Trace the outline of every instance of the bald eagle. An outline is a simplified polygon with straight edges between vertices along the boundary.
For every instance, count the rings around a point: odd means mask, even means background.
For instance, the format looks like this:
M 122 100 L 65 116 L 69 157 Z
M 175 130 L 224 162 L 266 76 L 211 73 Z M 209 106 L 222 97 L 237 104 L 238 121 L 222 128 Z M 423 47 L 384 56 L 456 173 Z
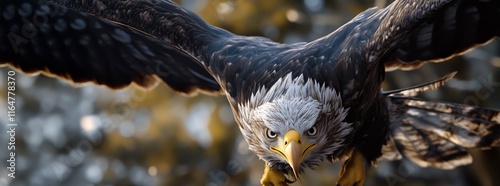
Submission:
M 227 98 L 242 134 L 253 152 L 267 164 L 261 181 L 262 185 L 286 185 L 295 181 L 305 169 L 314 167 L 324 161 L 345 160 L 337 185 L 363 185 L 367 168 L 383 157 L 391 159 L 406 157 L 422 167 L 430 166 L 447 169 L 470 163 L 471 157 L 464 148 L 482 148 L 500 145 L 500 111 L 452 103 L 423 100 L 413 97 L 419 92 L 437 87 L 453 77 L 454 73 L 432 82 L 418 86 L 391 91 L 381 91 L 381 85 L 386 71 L 394 69 L 414 69 L 428 62 L 439 62 L 465 52 L 472 47 L 487 43 L 500 35 L 500 0 L 397 0 L 383 9 L 368 9 L 328 35 L 307 43 L 281 44 L 262 37 L 239 36 L 208 24 L 193 13 L 168 0 L 23 0 L 1 0 L 0 7 L 0 65 L 6 65 L 26 73 L 41 73 L 78 83 L 89 82 L 115 89 L 134 84 L 148 89 L 162 81 L 178 92 L 189 94 L 196 92 L 224 94 Z

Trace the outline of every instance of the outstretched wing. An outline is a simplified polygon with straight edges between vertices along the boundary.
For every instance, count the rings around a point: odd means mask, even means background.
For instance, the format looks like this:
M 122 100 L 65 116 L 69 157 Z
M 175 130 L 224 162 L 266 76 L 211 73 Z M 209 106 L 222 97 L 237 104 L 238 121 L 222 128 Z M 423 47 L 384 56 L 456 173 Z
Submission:
M 133 82 L 145 87 L 155 84 L 155 77 L 159 77 L 176 90 L 188 93 L 194 90 L 219 91 L 229 85 L 220 86 L 214 77 L 232 70 L 226 70 L 229 63 L 228 57 L 245 48 L 241 43 L 231 46 L 229 41 L 238 42 L 242 37 L 235 36 L 227 31 L 210 26 L 194 14 L 169 1 L 145 0 L 110 1 L 88 0 L 51 0 L 47 2 L 32 0 L 23 1 L 5 0 L 0 3 L 0 7 L 2 11 L 0 33 L 0 64 L 7 64 L 28 72 L 36 72 L 41 71 L 78 82 L 86 82 L 91 81 L 114 88 L 123 87 Z M 402 66 L 416 66 L 430 60 L 437 60 L 459 53 L 476 44 L 485 42 L 498 34 L 499 8 L 498 1 L 477 1 L 437 0 L 420 2 L 400 0 L 377 12 L 369 11 L 370 17 L 362 16 L 352 22 L 360 24 L 352 28 L 346 27 L 300 48 L 309 50 L 303 54 L 319 54 L 310 49 L 321 48 L 327 56 L 324 60 L 342 61 L 335 66 L 351 65 L 363 72 L 375 72 L 373 65 L 366 69 L 358 61 L 365 61 L 369 64 L 383 64 L 388 68 Z M 463 40 L 463 44 L 448 44 L 462 34 L 458 33 L 477 33 L 478 37 Z M 273 42 L 246 38 L 245 40 L 259 47 L 278 46 Z M 240 54 L 240 58 L 251 59 L 253 49 Z M 439 48 L 435 50 L 417 52 L 421 48 Z M 361 79 L 379 79 L 352 74 Z M 281 45 L 283 50 L 294 48 L 290 45 Z M 436 37 L 448 33 L 454 37 Z M 464 24 L 475 24 L 477 29 L 472 26 L 465 28 Z M 279 51 L 273 49 L 270 55 L 275 56 Z M 360 81 L 358 87 L 363 87 L 366 82 Z M 379 76 L 378 72 L 366 75 Z M 444 26 L 437 26 L 443 22 L 448 24 Z M 340 43 L 339 45 L 325 44 L 325 43 Z M 212 65 L 212 61 L 223 61 Z M 288 60 L 282 64 L 290 64 Z M 344 35 L 339 38 L 339 32 Z
M 198 33 L 188 32 L 189 25 L 179 26 L 193 19 L 192 14 L 184 12 L 172 4 L 166 3 L 155 4 L 149 1 L 149 7 L 140 7 L 138 2 L 130 4 L 130 8 L 136 7 L 146 11 L 137 11 L 142 15 L 133 16 L 121 15 L 121 19 L 130 18 L 130 22 L 145 22 L 160 18 L 153 9 L 163 9 L 173 15 L 182 14 L 177 18 L 171 18 L 165 19 L 164 25 L 157 25 L 159 29 L 167 30 L 166 34 L 159 30 L 142 30 L 129 26 L 124 22 L 112 22 L 80 11 L 87 10 L 88 13 L 96 13 L 100 11 L 128 10 L 116 8 L 121 1 L 112 1 L 106 4 L 100 1 L 63 1 L 81 9 L 79 11 L 53 2 L 48 2 L 33 0 L 20 1 L 14 0 L 5 0 L 0 2 L 0 9 L 2 13 L 0 17 L 0 65 L 8 65 L 28 73 L 42 73 L 67 79 L 77 83 L 92 82 L 112 88 L 120 88 L 133 83 L 146 88 L 156 84 L 158 78 L 162 80 L 175 90 L 184 93 L 190 93 L 196 90 L 212 92 L 220 92 L 220 86 L 205 68 L 199 57 L 195 57 L 196 53 L 182 48 L 188 48 L 179 41 L 163 39 L 158 36 L 181 37 L 181 34 L 193 34 L 189 37 L 199 37 Z M 190 49 L 199 49 L 195 47 Z
M 390 54 L 385 63 L 386 70 L 400 69 L 407 70 L 415 69 L 428 62 L 441 62 L 454 56 L 459 55 L 476 46 L 487 43 L 496 37 L 500 36 L 500 1 L 496 0 L 472 1 L 474 0 L 467 1 L 463 0 L 454 2 L 426 20 L 417 28 L 413 31 L 401 42 L 396 47 Z

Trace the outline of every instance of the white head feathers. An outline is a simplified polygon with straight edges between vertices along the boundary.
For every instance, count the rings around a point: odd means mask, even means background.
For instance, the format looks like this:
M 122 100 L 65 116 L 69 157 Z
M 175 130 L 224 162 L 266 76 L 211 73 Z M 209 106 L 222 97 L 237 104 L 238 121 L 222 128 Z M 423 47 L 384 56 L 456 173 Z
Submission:
M 290 129 L 294 129 L 298 131 L 305 131 L 315 125 L 320 129 L 334 136 L 321 136 L 317 139 L 324 144 L 318 144 L 318 147 L 323 146 L 322 150 L 318 148 L 316 153 L 311 152 L 312 155 L 316 154 L 315 160 L 311 161 L 312 164 L 316 164 L 323 160 L 330 153 L 332 153 L 341 146 L 346 136 L 351 132 L 352 128 L 350 124 L 343 121 L 347 115 L 348 109 L 342 106 L 342 99 L 335 89 L 331 88 L 319 83 L 313 79 L 309 78 L 305 81 L 302 75 L 293 78 L 291 72 L 277 81 L 268 89 L 261 87 L 257 92 L 253 94 L 247 102 L 238 105 L 240 124 L 242 133 L 249 144 L 251 150 L 255 152 L 259 157 L 269 162 L 275 160 L 274 153 L 269 150 L 269 144 L 266 136 L 265 129 L 268 128 L 273 131 L 282 132 Z

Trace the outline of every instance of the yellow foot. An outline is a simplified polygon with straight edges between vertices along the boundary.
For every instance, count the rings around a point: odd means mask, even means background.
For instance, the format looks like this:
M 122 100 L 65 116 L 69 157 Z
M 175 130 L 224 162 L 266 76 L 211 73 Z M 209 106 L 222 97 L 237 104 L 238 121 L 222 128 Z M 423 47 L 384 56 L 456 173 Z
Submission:
M 293 183 L 286 178 L 284 173 L 277 170 L 266 165 L 265 168 L 264 173 L 260 181 L 263 186 L 287 186 L 290 184 L 288 183 Z
M 365 181 L 366 175 L 367 164 L 365 159 L 361 153 L 356 149 L 354 149 L 352 153 L 350 158 L 345 162 L 342 168 L 339 173 L 340 178 L 336 185 L 339 186 L 363 186 Z

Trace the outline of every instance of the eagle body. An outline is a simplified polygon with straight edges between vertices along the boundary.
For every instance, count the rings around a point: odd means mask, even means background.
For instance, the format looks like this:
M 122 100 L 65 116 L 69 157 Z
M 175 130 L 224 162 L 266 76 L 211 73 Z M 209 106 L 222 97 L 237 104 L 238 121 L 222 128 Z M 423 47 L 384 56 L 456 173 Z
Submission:
M 366 120 L 371 123 L 365 125 L 359 120 L 360 116 L 352 114 L 355 110 L 347 109 L 343 103 L 342 94 L 337 89 L 326 86 L 311 78 L 305 79 L 303 75 L 295 77 L 291 73 L 279 79 L 269 88 L 261 87 L 246 102 L 240 103 L 233 109 L 243 134 L 250 145 L 250 149 L 256 153 L 259 157 L 272 165 L 285 172 L 291 171 L 289 166 L 271 153 L 269 149 L 260 147 L 254 140 L 265 140 L 265 136 L 257 132 L 259 128 L 269 126 L 270 130 L 277 131 L 287 131 L 294 128 L 304 132 L 316 125 L 321 132 L 317 137 L 324 143 L 318 144 L 319 150 L 309 152 L 314 157 L 302 163 L 302 168 L 313 168 L 324 160 L 334 161 L 345 158 L 346 154 L 355 146 L 362 151 L 367 152 L 368 162 L 375 161 L 381 154 L 373 153 L 370 148 L 381 148 L 387 139 L 388 115 L 380 114 Z M 385 105 L 377 105 L 376 112 L 387 112 Z M 377 132 L 368 133 L 371 127 L 377 128 Z M 349 116 L 358 120 L 349 121 Z M 284 126 L 279 124 L 284 122 L 290 123 Z
M 221 88 L 225 91 L 243 135 L 248 135 L 246 139 L 255 153 L 262 159 L 275 163 L 280 167 L 287 167 L 284 162 L 275 160 L 269 156 L 269 150 L 252 144 L 259 144 L 247 140 L 261 139 L 265 136 L 258 136 L 256 132 L 246 134 L 247 130 L 256 127 L 252 118 L 255 111 L 261 114 L 270 113 L 276 113 L 277 110 L 253 111 L 267 103 L 273 103 L 281 99 L 310 99 L 315 102 L 320 102 L 319 107 L 326 105 L 337 105 L 311 119 L 328 126 L 324 136 L 330 136 L 329 151 L 323 152 L 321 156 L 310 163 L 304 162 L 303 166 L 311 168 L 325 160 L 334 160 L 343 159 L 345 151 L 350 152 L 350 147 L 356 146 L 362 151 L 366 153 L 368 163 L 374 161 L 382 154 L 377 151 L 386 142 L 388 125 L 388 109 L 385 104 L 386 101 L 379 88 L 383 79 L 383 67 L 368 74 L 368 65 L 357 59 L 362 58 L 362 52 L 355 49 L 348 51 L 342 51 L 337 45 L 350 45 L 349 41 L 334 39 L 329 45 L 300 43 L 291 45 L 278 45 L 263 38 L 251 38 L 252 41 L 263 40 L 256 45 L 249 41 L 234 39 L 238 43 L 223 43 L 224 49 L 220 51 L 221 55 L 226 52 L 237 54 L 220 60 L 210 59 L 225 66 L 211 66 L 217 78 Z M 283 107 L 296 108 L 301 108 L 300 102 L 280 102 Z M 280 116 L 275 116 L 283 119 L 303 114 L 298 111 L 291 113 L 284 113 Z M 331 47 L 330 53 L 322 53 L 326 47 Z M 294 96 L 289 95 L 289 91 L 298 93 Z M 340 30 L 338 34 L 347 34 Z M 372 87 L 362 91 L 363 87 Z M 346 77 L 352 81 L 345 82 Z M 372 81 L 362 81 L 370 78 Z M 343 108 L 349 108 L 344 113 Z M 345 28 L 345 32 L 352 31 Z M 355 99 L 359 97 L 367 99 Z M 302 125 L 300 122 L 295 124 Z M 337 135 L 341 133 L 346 135 Z
M 413 87 L 386 92 L 381 90 L 385 72 L 394 69 L 414 69 L 428 62 L 439 62 L 463 53 L 476 46 L 487 43 L 500 35 L 500 0 L 397 0 L 385 8 L 366 10 L 330 34 L 307 43 L 281 44 L 262 37 L 240 36 L 210 25 L 193 13 L 168 0 L 44 0 L 5 0 L 0 2 L 0 65 L 7 65 L 25 73 L 41 73 L 79 83 L 91 82 L 116 89 L 133 84 L 150 89 L 161 80 L 177 92 L 188 94 L 199 92 L 224 94 L 228 99 L 241 132 L 253 152 L 267 163 L 262 183 L 285 184 L 295 181 L 281 176 L 288 174 L 296 178 L 307 168 L 312 168 L 324 161 L 346 160 L 339 182 L 343 185 L 363 185 L 365 169 L 380 158 L 395 159 L 407 158 L 419 165 L 449 169 L 470 163 L 471 159 L 465 148 L 484 148 L 500 145 L 500 115 L 498 110 L 442 102 L 421 100 L 415 97 L 417 93 L 440 86 L 453 77 L 453 73 L 433 82 Z

